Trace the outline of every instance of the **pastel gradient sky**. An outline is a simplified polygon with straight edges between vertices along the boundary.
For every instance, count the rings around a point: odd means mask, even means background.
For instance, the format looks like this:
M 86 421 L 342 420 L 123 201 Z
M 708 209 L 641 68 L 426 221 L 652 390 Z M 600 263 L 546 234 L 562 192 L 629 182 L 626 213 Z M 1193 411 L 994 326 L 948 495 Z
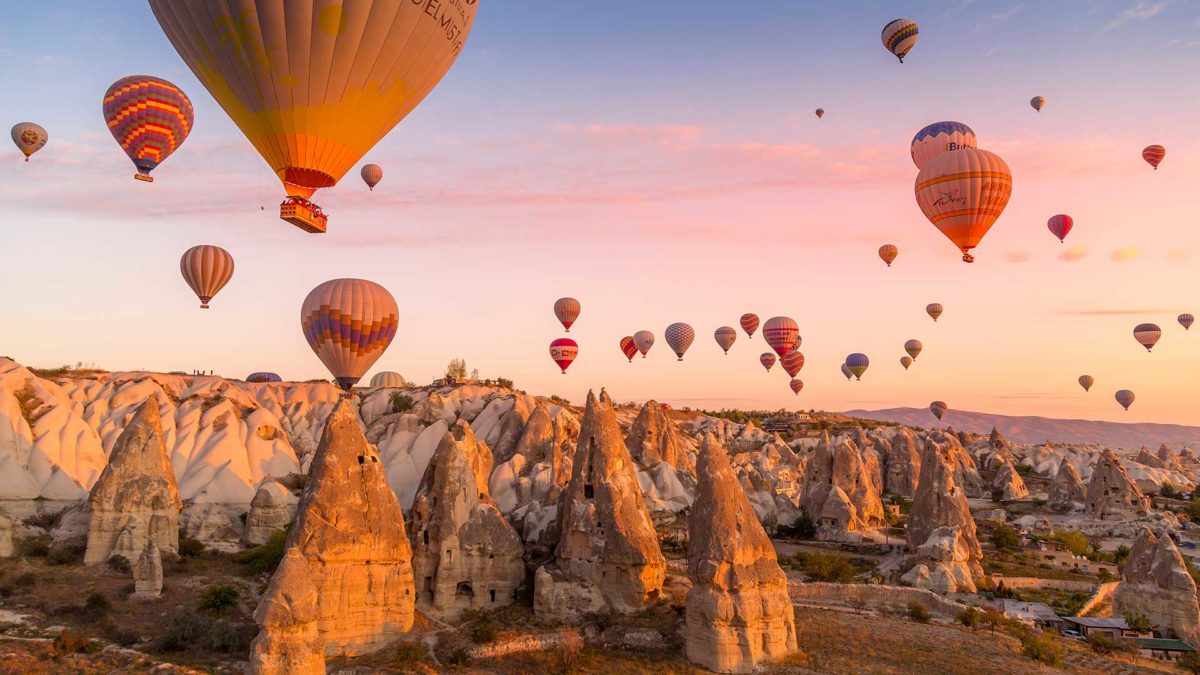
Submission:
M 584 2 L 484 2 L 464 53 L 434 93 L 364 159 L 384 166 L 385 181 L 371 194 L 353 174 L 320 199 L 331 214 L 329 234 L 309 236 L 277 219 L 281 189 L 266 166 L 174 52 L 144 1 L 11 3 L 0 26 L 0 105 L 8 124 L 33 119 L 49 129 L 51 143 L 27 165 L 11 146 L 0 163 L 1 351 L 28 365 L 92 362 L 108 369 L 211 370 L 232 377 L 272 369 L 293 380 L 327 375 L 299 333 L 299 304 L 313 285 L 338 276 L 366 277 L 390 288 L 401 308 L 400 334 L 377 365 L 423 383 L 460 355 L 485 376 L 506 375 L 527 391 L 581 400 L 589 387 L 606 386 L 619 401 L 653 397 L 677 405 L 839 409 L 926 405 L 936 397 L 959 409 L 1112 420 L 1199 423 L 1200 329 L 1185 333 L 1174 321 L 1180 311 L 1200 312 L 1196 184 L 1200 168 L 1200 6 L 1186 2 L 767 2 L 754 4 L 689 0 Z M 942 119 L 965 121 L 1014 171 L 1013 199 L 968 266 L 915 206 L 909 142 L 916 129 Z M 104 128 L 99 101 L 110 82 L 135 72 L 163 76 L 186 89 L 196 108 L 195 131 L 149 185 L 131 180 L 133 168 Z M 792 315 L 802 327 L 805 390 L 794 397 L 780 368 L 766 374 L 756 362 L 766 343 L 741 335 L 727 357 L 715 346 L 711 331 L 746 312 Z M 178 255 L 197 242 L 222 245 L 238 260 L 234 278 L 205 313 L 178 274 Z M 562 334 L 550 306 L 562 294 L 580 298 L 584 312 L 572 333 L 582 353 L 566 377 L 549 360 L 545 346 Z M 900 14 L 920 22 L 921 40 L 902 66 L 881 47 L 879 29 Z M 698 338 L 682 364 L 669 354 L 661 333 L 674 320 L 692 323 Z M 625 363 L 616 341 L 644 327 L 660 337 L 649 359 Z M 1133 341 L 1132 327 L 1143 320 L 1160 323 L 1165 337 L 1150 355 Z M 863 382 L 846 382 L 838 364 L 856 350 L 873 359 Z M 1045 220 L 1059 211 L 1074 215 L 1077 227 L 1063 246 L 1046 231 Z M 905 339 L 921 338 L 926 350 L 907 373 L 898 364 Z M 1169 149 L 1159 172 L 1142 163 L 1139 151 L 1154 142 Z M 1138 400 L 1127 414 L 1112 399 L 1117 388 L 1133 388 Z M 892 270 L 875 257 L 885 241 L 902 247 Z M 933 300 L 947 308 L 936 325 L 922 311 Z M 1090 394 L 1075 384 L 1081 372 L 1097 378 Z M 1048 98 L 1040 115 L 1027 104 L 1033 94 Z

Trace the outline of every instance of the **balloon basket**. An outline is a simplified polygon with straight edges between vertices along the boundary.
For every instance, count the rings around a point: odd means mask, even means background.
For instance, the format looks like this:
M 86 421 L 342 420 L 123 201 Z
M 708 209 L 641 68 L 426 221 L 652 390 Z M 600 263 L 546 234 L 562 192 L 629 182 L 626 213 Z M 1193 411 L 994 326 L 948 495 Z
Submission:
M 133 179 L 137 180 L 150 183 L 154 182 L 154 178 L 148 175 L 139 174 L 135 174 Z
M 297 197 L 290 197 L 280 205 L 280 218 L 285 221 L 309 233 L 326 233 L 327 217 L 319 207 L 311 202 Z

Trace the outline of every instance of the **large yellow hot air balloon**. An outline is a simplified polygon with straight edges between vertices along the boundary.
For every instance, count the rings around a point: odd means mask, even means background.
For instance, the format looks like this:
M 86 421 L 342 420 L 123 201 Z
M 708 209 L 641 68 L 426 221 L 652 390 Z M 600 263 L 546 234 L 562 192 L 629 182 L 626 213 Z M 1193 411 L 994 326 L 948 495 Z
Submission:
M 1012 177 L 1008 166 L 999 156 L 987 151 L 974 148 L 964 148 L 941 154 L 930 160 L 918 174 L 914 189 L 917 202 L 926 217 L 961 250 L 964 262 L 973 262 L 974 258 L 970 252 L 980 241 L 1000 216 L 1008 202 L 1012 191 Z
M 325 232 L 326 216 L 309 199 L 317 189 L 333 186 L 373 146 L 419 104 L 440 81 L 462 50 L 477 12 L 477 0 L 255 0 L 149 0 L 161 28 L 190 68 L 277 174 L 289 195 L 281 207 L 281 217 L 309 232 Z

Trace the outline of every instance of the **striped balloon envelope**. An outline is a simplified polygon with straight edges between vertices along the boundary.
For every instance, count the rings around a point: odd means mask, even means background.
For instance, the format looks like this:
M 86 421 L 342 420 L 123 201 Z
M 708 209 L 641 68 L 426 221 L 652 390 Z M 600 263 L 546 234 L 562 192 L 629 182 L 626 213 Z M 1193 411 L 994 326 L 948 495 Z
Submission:
M 108 127 L 114 138 L 133 162 L 138 172 L 134 178 L 148 182 L 153 182 L 150 172 L 181 146 L 191 131 L 194 119 L 194 112 L 190 100 L 182 90 L 170 82 L 153 76 L 137 75 L 122 78 L 109 87 L 103 99 L 103 113 Z
M 1182 313 L 1177 318 L 1178 323 L 1186 329 L 1184 330 L 1189 330 L 1191 325 L 1194 323 L 1194 316 L 1189 313 Z
M 884 46 L 903 63 L 903 59 L 917 42 L 919 31 L 918 26 L 915 22 L 908 19 L 900 18 L 889 22 L 883 29 L 881 33 L 881 40 Z
M 764 367 L 767 372 L 769 372 L 776 362 L 777 356 L 770 352 L 765 352 L 760 355 L 760 364 Z
M 780 364 L 789 376 L 795 377 L 803 367 L 805 362 L 805 357 L 800 351 L 792 350 L 781 357 Z
M 14 143 L 23 154 L 27 163 L 32 155 L 45 146 L 48 139 L 48 135 L 45 129 L 36 123 L 28 122 L 22 122 L 14 125 L 9 133 Z
M 399 388 L 408 386 L 407 382 L 399 373 L 392 371 L 381 371 L 373 376 L 370 382 L 370 387 L 375 388 L 381 387 L 394 388 Z
M 929 303 L 926 308 L 926 313 L 936 322 L 943 313 L 944 309 L 942 304 L 938 303 Z
M 1133 331 L 1133 335 L 1138 343 L 1145 347 L 1149 353 L 1161 337 L 1161 331 L 1160 327 L 1152 323 L 1144 323 L 1136 326 Z
M 1066 240 L 1065 238 L 1073 228 L 1073 220 L 1070 215 L 1062 214 L 1058 214 L 1051 217 L 1047 222 L 1047 226 L 1050 231 L 1055 236 L 1060 239 L 1060 243 Z
M 559 338 L 551 342 L 548 350 L 553 361 L 561 368 L 562 374 L 566 374 L 567 368 L 571 365 L 578 355 L 578 345 L 574 340 L 567 338 Z
M 301 309 L 301 329 L 308 343 L 342 388 L 347 391 L 356 384 L 388 347 L 395 336 L 398 328 L 399 311 L 394 298 L 383 286 L 367 280 L 342 278 L 327 281 L 314 288 L 303 301 Z
M 799 338 L 798 325 L 791 317 L 781 316 L 770 318 L 763 326 L 763 337 L 776 353 L 782 357 L 795 347 Z
M 368 185 L 370 192 L 382 180 L 383 174 L 382 168 L 376 164 L 365 164 L 360 171 L 360 175 L 364 182 Z
M 1003 212 L 1011 196 L 1013 183 L 1010 169 L 1003 159 L 991 152 L 974 148 L 964 148 L 953 152 L 944 153 L 932 159 L 920 170 L 914 185 L 914 193 L 918 205 L 928 220 L 961 251 L 963 261 L 969 263 L 975 261 L 971 251 L 977 246 Z
M 919 340 L 911 339 L 904 343 L 904 349 L 909 356 L 914 360 L 916 359 L 923 349 L 923 345 Z
M 250 383 L 279 383 L 283 381 L 279 375 L 273 372 L 265 371 L 259 371 L 246 375 L 245 382 Z
M 576 299 L 569 297 L 564 297 L 557 300 L 554 304 L 554 314 L 567 332 L 579 316 L 581 309 L 580 303 Z
M 790 380 L 789 385 L 794 394 L 798 394 L 803 388 L 803 382 L 798 379 L 794 378 Z
M 942 121 L 928 125 L 917 132 L 911 142 L 910 154 L 919 171 L 933 158 L 946 152 L 967 148 L 977 148 L 977 142 L 976 135 L 969 126 L 955 121 Z
M 198 245 L 185 251 L 180 260 L 180 268 L 182 276 L 201 301 L 201 308 L 208 309 L 210 300 L 228 283 L 234 271 L 234 261 L 231 255 L 223 248 L 211 245 Z
M 668 326 L 665 331 L 665 338 L 668 344 L 677 356 L 679 361 L 682 361 L 684 355 L 694 340 L 694 331 L 692 327 L 686 323 L 678 322 Z
M 655 342 L 655 338 L 652 332 L 644 330 L 635 332 L 633 339 L 638 349 L 644 358 Z
M 1142 152 L 1142 158 L 1156 170 L 1165 156 L 1165 148 L 1160 145 L 1149 145 Z
M 759 325 L 759 318 L 756 314 L 750 313 L 745 313 L 740 317 L 739 322 L 743 330 L 747 333 L 748 337 L 752 338 Z
M 639 350 L 633 336 L 622 337 L 619 343 L 620 348 L 625 357 L 631 362 Z
M 714 333 L 714 338 L 717 343 L 723 350 L 727 356 L 730 347 L 735 343 L 738 334 L 734 328 L 727 326 L 721 326 Z

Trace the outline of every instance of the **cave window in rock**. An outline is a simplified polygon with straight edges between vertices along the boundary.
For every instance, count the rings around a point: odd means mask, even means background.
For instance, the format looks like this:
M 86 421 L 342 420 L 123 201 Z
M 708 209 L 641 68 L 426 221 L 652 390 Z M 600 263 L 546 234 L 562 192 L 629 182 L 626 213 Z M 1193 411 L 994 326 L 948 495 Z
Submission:
M 427 545 L 429 544 L 429 533 L 427 529 L 422 531 L 424 544 Z
M 493 588 L 492 590 L 489 590 L 489 592 L 490 602 L 494 604 L 496 601 L 496 592 Z
M 456 595 L 467 597 L 474 597 L 473 589 L 470 583 L 466 582 L 459 582 L 456 588 Z
M 590 483 L 586 483 L 584 487 L 584 495 L 586 499 L 594 499 L 594 486 Z
M 360 455 L 357 457 L 359 465 L 363 465 L 365 462 L 365 457 L 364 455 Z
M 448 563 L 452 563 L 453 554 L 453 550 L 451 549 L 447 549 L 446 552 L 446 562 Z

